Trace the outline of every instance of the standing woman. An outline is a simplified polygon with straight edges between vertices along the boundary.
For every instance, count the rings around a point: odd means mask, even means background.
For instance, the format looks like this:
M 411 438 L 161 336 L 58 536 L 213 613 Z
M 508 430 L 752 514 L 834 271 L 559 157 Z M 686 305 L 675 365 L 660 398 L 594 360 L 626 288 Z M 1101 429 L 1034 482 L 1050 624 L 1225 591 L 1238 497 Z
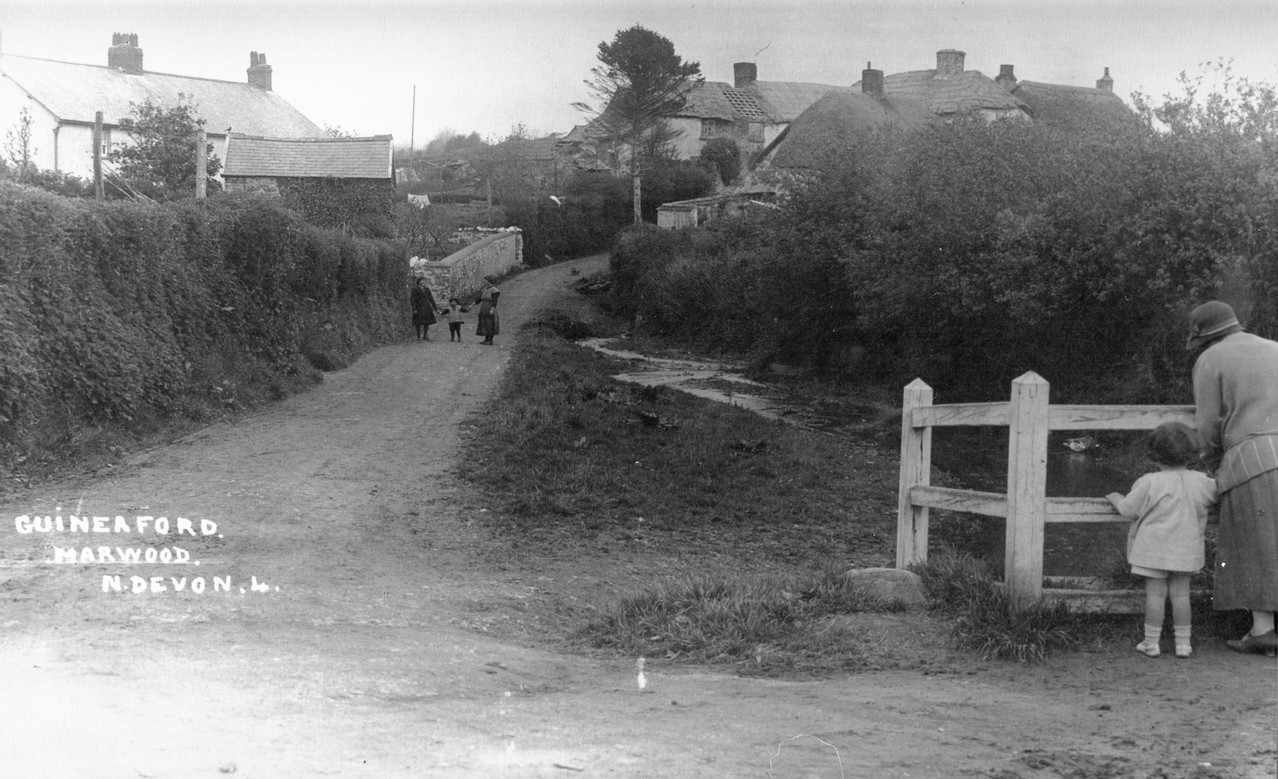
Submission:
M 419 341 L 429 341 L 428 332 L 429 326 L 437 321 L 435 316 L 436 304 L 432 294 L 424 278 L 419 277 L 411 294 L 411 304 L 413 321 Z
M 483 286 L 475 304 L 480 305 L 476 334 L 485 338 L 481 343 L 488 345 L 493 345 L 493 337 L 499 334 L 499 318 L 497 310 L 497 304 L 500 292 L 494 284 L 494 276 L 485 276 Z
M 1214 300 L 1198 306 L 1190 315 L 1191 331 L 1187 348 L 1200 350 L 1192 370 L 1199 442 L 1209 463 L 1217 466 L 1216 477 L 1220 498 L 1220 524 L 1214 578 L 1214 609 L 1219 610 L 1244 609 L 1252 612 L 1252 629 L 1242 638 L 1226 642 L 1232 650 L 1274 656 L 1278 649 L 1274 612 L 1278 610 L 1278 343 L 1244 331 L 1230 305 Z

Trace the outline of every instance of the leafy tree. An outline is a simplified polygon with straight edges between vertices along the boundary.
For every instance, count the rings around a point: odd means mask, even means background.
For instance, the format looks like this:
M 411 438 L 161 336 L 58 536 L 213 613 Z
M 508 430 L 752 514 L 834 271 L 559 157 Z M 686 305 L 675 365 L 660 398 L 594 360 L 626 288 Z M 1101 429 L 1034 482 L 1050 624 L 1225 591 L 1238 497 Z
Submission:
M 131 115 L 120 121 L 120 127 L 132 140 L 112 151 L 106 159 L 116 167 L 122 188 L 151 198 L 168 200 L 194 196 L 196 168 L 193 144 L 198 130 L 204 126 L 205 120 L 197 117 L 189 96 L 179 93 L 177 105 L 167 107 L 155 104 L 149 99 L 140 104 L 131 102 Z M 219 183 L 213 178 L 221 170 L 221 161 L 213 152 L 213 144 L 206 144 L 208 191 L 220 189 Z
M 741 151 L 736 141 L 730 138 L 714 138 L 704 144 L 700 156 L 701 163 L 714 171 L 724 185 L 729 184 L 737 178 L 741 170 Z
M 643 164 L 642 148 L 663 148 L 673 137 L 666 118 L 684 107 L 690 89 L 703 81 L 698 62 L 684 62 L 668 39 L 641 26 L 618 31 L 611 43 L 605 41 L 599 44 L 597 58 L 601 64 L 592 69 L 593 79 L 585 82 L 600 107 L 595 108 L 585 103 L 574 103 L 575 107 L 594 116 L 596 125 L 605 131 L 610 138 L 630 148 L 629 165 L 633 188 L 633 213 L 635 224 L 642 223 L 641 179 Z

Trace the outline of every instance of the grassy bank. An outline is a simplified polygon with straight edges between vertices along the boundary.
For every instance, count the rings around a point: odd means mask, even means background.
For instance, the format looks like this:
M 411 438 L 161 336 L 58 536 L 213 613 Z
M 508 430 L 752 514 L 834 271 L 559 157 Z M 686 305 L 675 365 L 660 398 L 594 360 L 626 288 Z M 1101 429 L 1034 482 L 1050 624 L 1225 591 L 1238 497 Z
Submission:
M 790 561 L 842 560 L 861 565 L 883 565 L 889 561 L 895 521 L 895 458 L 885 457 L 871 441 L 844 439 L 803 430 L 732 407 L 700 400 L 672 390 L 624 384 L 610 377 L 625 370 L 625 364 L 579 347 L 558 334 L 575 320 L 561 312 L 551 312 L 519 334 L 515 356 L 496 397 L 476 422 L 468 478 L 497 502 L 500 528 L 553 552 L 563 544 L 587 543 L 607 534 L 644 538 L 646 548 L 679 555 L 691 545 L 710 545 L 717 554 L 746 560 L 765 569 Z

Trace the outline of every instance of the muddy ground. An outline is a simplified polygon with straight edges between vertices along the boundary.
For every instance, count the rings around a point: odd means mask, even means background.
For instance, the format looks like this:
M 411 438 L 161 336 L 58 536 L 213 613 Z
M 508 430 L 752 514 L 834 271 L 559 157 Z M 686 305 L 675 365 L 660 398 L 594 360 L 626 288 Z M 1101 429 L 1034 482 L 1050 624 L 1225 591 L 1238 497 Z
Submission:
M 640 585 L 668 563 L 632 546 L 547 560 L 531 559 L 492 534 L 484 501 L 455 478 L 467 466 L 464 421 L 493 390 L 509 355 L 510 334 L 538 307 L 566 292 L 579 262 L 532 272 L 503 285 L 503 335 L 495 347 L 480 346 L 469 327 L 464 344 L 449 343 L 441 326 L 430 343 L 406 343 L 377 350 L 303 395 L 135 456 L 100 472 L 24 489 L 0 499 L 0 777 L 575 777 L 1274 777 L 1278 720 L 1278 664 L 1229 652 L 1217 638 L 1201 639 L 1193 659 L 1147 659 L 1126 648 L 1056 656 L 1039 666 L 984 661 L 946 649 L 946 625 L 925 614 L 857 616 L 858 633 L 886 659 L 880 670 L 816 679 L 772 679 L 648 660 L 646 690 L 637 689 L 634 658 L 565 653 L 547 641 L 546 625 L 565 603 L 574 614 Z M 171 533 L 18 533 L 16 516 L 169 517 Z M 84 547 L 180 548 L 192 556 L 186 566 L 80 560 Z M 76 563 L 53 564 L 54 547 L 76 548 Z M 193 519 L 196 535 L 174 535 L 178 517 Z M 122 591 L 104 592 L 103 576 L 119 574 Z M 203 536 L 199 520 L 217 524 Z

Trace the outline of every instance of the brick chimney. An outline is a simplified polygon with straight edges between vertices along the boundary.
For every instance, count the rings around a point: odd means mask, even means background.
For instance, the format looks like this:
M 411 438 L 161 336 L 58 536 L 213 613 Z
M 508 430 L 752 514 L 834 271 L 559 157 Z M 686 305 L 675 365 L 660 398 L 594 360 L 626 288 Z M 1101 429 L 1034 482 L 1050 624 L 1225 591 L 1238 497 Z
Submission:
M 862 93 L 872 95 L 881 100 L 884 96 L 884 87 L 883 83 L 884 75 L 882 70 L 876 69 L 872 69 L 871 63 L 867 62 L 867 66 L 862 72 L 861 84 L 862 86 Z
M 259 54 L 250 50 L 249 54 L 248 85 L 271 92 L 271 66 L 266 64 L 266 53 Z
M 755 63 L 749 62 L 734 63 L 734 87 L 741 89 L 753 84 L 757 79 L 757 67 Z
M 948 78 L 958 74 L 964 71 L 965 52 L 960 51 L 953 49 L 945 49 L 937 52 L 937 72 L 936 76 L 939 78 Z
M 138 47 L 138 36 L 134 33 L 124 34 L 114 33 L 111 46 L 108 50 L 108 67 L 118 69 L 127 73 L 138 74 L 143 73 L 143 50 Z
M 1002 86 L 1006 89 L 1010 91 L 1016 87 L 1017 79 L 1014 74 L 1012 64 L 1002 64 L 998 75 L 995 79 L 996 83 Z
M 1113 91 L 1113 80 L 1110 76 L 1108 67 L 1104 67 L 1104 76 L 1096 81 L 1096 88 L 1099 89 L 1111 92 Z

